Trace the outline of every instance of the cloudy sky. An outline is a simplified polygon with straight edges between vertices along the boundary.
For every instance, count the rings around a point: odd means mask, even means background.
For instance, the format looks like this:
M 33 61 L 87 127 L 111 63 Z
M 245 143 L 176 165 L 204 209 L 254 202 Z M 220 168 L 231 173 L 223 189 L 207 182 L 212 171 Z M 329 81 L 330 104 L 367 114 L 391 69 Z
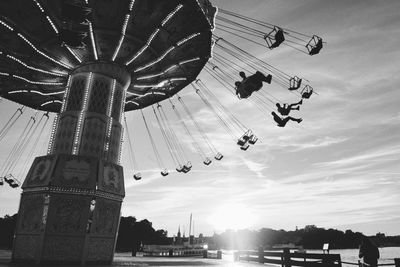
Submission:
M 211 234 L 215 231 L 220 232 L 226 228 L 256 228 L 267 227 L 290 230 L 310 224 L 344 230 L 350 229 L 368 234 L 383 233 L 400 235 L 400 111 L 399 70 L 400 2 L 396 0 L 337 0 L 333 1 L 311 0 L 213 0 L 216 6 L 301 32 L 322 36 L 327 43 L 320 55 L 311 57 L 284 47 L 271 51 L 253 46 L 236 39 L 232 40 L 255 55 L 288 73 L 307 78 L 318 92 L 294 114 L 304 120 L 301 124 L 290 123 L 284 128 L 276 127 L 268 113 L 262 113 L 248 101 L 239 101 L 203 72 L 200 77 L 214 92 L 221 102 L 260 137 L 261 142 L 246 152 L 240 151 L 215 117 L 189 87 L 182 92 L 183 97 L 219 151 L 225 155 L 224 160 L 205 167 L 190 145 L 190 141 L 166 104 L 166 110 L 194 166 L 188 175 L 173 173 L 161 179 L 139 112 L 126 114 L 139 168 L 144 180 L 137 182 L 132 179 L 133 169 L 128 156 L 127 141 L 124 146 L 122 164 L 125 170 L 126 194 L 122 211 L 123 216 L 135 216 L 139 219 L 147 218 L 154 223 L 154 227 L 168 230 L 172 236 L 180 225 L 188 232 L 189 217 L 192 212 L 195 222 L 195 233 Z M 4 186 L 0 188 L 0 216 L 17 212 L 21 192 Z M 22 129 L 34 111 L 28 111 L 11 134 L 0 142 L 0 165 L 4 161 Z M 283 102 L 298 102 L 297 97 L 275 84 L 263 88 Z M 145 110 L 168 168 L 174 169 L 150 111 Z M 4 124 L 18 106 L 4 99 L 0 104 L 0 126 Z M 48 138 L 46 133 L 38 146 L 37 155 L 44 155 Z M 22 171 L 30 160 L 23 158 L 15 171 Z

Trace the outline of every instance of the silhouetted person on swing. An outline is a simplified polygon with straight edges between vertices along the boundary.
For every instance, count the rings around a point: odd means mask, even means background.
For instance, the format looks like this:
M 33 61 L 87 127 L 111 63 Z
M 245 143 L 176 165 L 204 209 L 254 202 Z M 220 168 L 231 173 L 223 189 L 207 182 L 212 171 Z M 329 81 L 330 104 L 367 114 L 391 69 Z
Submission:
M 323 47 L 323 43 L 322 39 L 319 39 L 316 45 L 311 49 L 309 53 L 310 55 L 314 55 L 318 54 Z
M 258 71 L 256 73 L 248 77 L 247 78 L 245 72 L 240 72 L 239 75 L 243 78 L 242 82 L 235 82 L 236 90 L 236 96 L 237 94 L 239 98 L 247 98 L 255 91 L 257 91 L 261 89 L 263 85 L 263 82 L 270 84 L 272 80 L 272 76 L 270 74 L 266 76 L 262 73 Z
M 288 116 L 284 118 L 282 118 L 279 116 L 274 112 L 271 113 L 273 117 L 275 122 L 276 122 L 279 127 L 285 127 L 285 126 L 289 120 L 295 121 L 299 123 L 303 121 L 302 120 L 300 117 L 299 119 Z
M 278 29 L 274 37 L 275 38 L 275 42 L 271 44 L 270 49 L 276 48 L 277 47 L 285 41 L 284 33 L 282 29 Z
M 380 255 L 379 250 L 376 245 L 371 242 L 366 236 L 363 236 L 361 240 L 361 244 L 359 250 L 359 258 L 363 258 L 364 263 L 366 263 L 365 266 L 368 265 L 367 267 L 377 267 L 378 261 L 380 257 Z
M 321 38 L 317 36 L 313 36 L 313 38 L 308 45 L 309 47 L 309 55 L 314 55 L 318 54 L 323 47 L 323 42 L 322 38 Z M 311 42 L 317 40 L 315 44 L 316 45 L 311 45 Z
M 289 115 L 290 111 L 293 110 L 299 110 L 300 108 L 301 103 L 302 105 L 302 100 L 301 100 L 297 103 L 291 104 L 289 105 L 285 103 L 286 104 L 281 105 L 280 103 L 276 103 L 277 109 L 279 113 L 283 116 L 285 116 Z

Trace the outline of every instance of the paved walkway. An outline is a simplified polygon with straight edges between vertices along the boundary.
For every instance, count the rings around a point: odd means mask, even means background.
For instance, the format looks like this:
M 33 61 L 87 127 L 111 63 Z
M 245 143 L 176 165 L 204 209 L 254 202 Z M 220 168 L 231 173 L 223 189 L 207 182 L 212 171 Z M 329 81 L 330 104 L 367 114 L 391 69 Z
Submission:
M 156 257 L 131 257 L 129 253 L 116 253 L 114 259 L 113 267 L 132 266 L 198 266 L 210 266 L 233 267 L 258 267 L 262 266 L 265 267 L 268 265 L 261 265 L 256 263 L 246 262 L 233 262 L 233 255 L 224 255 L 223 260 L 214 259 L 194 258 L 178 258 Z M 10 264 L 11 255 L 11 251 L 4 251 L 0 250 L 0 266 L 17 267 L 27 267 L 32 265 L 18 264 Z

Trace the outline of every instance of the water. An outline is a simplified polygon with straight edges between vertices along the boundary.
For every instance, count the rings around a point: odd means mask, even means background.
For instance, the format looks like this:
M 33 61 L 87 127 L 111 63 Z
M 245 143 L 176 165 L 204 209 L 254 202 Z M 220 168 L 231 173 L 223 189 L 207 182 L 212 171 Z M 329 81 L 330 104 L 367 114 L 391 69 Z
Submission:
M 378 264 L 386 264 L 384 263 L 394 264 L 394 258 L 400 258 L 400 247 L 388 247 L 384 248 L 379 248 L 380 255 L 380 259 L 378 260 Z M 340 250 L 330 250 L 331 255 L 332 254 L 340 254 L 341 256 L 341 260 L 347 262 L 357 263 L 359 259 L 358 256 L 359 250 L 357 249 L 342 249 Z M 321 252 L 320 250 L 318 251 L 314 251 L 317 252 Z

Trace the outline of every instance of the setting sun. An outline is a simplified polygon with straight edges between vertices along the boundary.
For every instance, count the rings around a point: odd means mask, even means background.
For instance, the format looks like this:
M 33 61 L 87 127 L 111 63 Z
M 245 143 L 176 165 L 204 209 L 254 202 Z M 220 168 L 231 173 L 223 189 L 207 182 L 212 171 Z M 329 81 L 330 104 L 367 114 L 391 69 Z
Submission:
M 242 229 L 250 227 L 255 223 L 256 217 L 249 209 L 249 208 L 242 204 L 231 203 L 227 203 L 219 207 L 212 213 L 208 219 L 209 223 L 217 230 L 223 230 L 230 229 L 235 230 Z

